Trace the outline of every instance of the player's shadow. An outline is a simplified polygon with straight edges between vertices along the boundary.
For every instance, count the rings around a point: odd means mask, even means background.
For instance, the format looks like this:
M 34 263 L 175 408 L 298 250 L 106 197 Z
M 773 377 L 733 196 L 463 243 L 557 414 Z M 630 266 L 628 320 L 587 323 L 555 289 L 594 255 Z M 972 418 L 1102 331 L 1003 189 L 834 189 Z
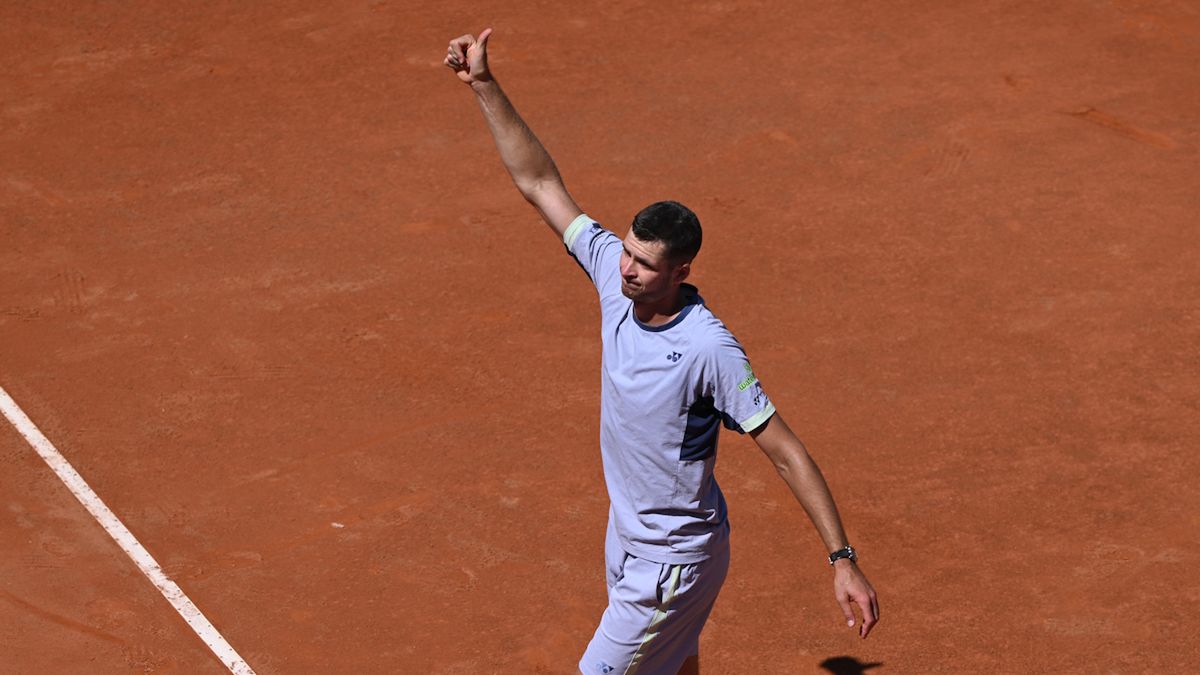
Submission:
M 865 675 L 867 670 L 882 666 L 882 662 L 864 663 L 852 657 L 846 656 L 827 658 L 825 661 L 821 662 L 820 667 L 825 670 L 834 675 Z

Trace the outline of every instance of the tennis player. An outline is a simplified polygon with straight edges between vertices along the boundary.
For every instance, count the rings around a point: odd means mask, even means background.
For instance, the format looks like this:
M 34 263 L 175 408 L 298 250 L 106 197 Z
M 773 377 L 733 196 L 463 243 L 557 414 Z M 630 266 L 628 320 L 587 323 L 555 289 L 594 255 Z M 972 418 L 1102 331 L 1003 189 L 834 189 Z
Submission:
M 609 603 L 577 667 L 583 675 L 625 674 L 671 675 L 699 673 L 699 637 L 726 576 L 730 557 L 726 503 L 713 474 L 720 426 L 750 435 L 772 462 L 813 523 L 829 552 L 835 595 L 849 626 L 859 625 L 859 635 L 865 639 L 880 617 L 875 591 L 857 565 L 857 555 L 847 540 L 833 499 L 819 469 L 770 401 L 738 341 L 707 307 L 695 286 L 685 283 L 703 239 L 699 220 L 689 208 L 674 201 L 655 202 L 638 213 L 622 239 L 582 212 L 568 192 L 550 156 L 514 108 L 487 67 L 488 31 L 451 39 L 444 62 L 474 92 L 502 160 L 521 194 L 538 210 L 597 289 L 602 319 L 602 383 L 600 449 L 610 504 L 605 550 Z

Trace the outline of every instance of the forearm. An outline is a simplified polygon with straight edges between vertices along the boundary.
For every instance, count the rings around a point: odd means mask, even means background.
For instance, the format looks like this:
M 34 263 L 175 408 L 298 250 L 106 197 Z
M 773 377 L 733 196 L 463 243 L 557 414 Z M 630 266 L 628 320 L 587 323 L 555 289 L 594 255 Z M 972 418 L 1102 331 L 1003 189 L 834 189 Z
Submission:
M 752 436 L 771 461 L 813 523 L 826 547 L 831 552 L 846 546 L 848 542 L 834 501 L 823 475 L 803 444 L 795 435 L 780 415 L 776 414 L 761 427 L 751 432 Z
M 775 464 L 776 469 L 813 523 L 827 550 L 831 552 L 846 546 L 848 542 L 835 502 L 821 471 L 799 440 L 794 440 L 795 446 L 787 449 Z
M 472 88 L 504 164 L 519 190 L 527 197 L 543 183 L 552 181 L 561 183 L 561 178 L 552 159 L 530 128 L 526 125 L 496 81 L 492 79 L 487 81 L 473 83 Z

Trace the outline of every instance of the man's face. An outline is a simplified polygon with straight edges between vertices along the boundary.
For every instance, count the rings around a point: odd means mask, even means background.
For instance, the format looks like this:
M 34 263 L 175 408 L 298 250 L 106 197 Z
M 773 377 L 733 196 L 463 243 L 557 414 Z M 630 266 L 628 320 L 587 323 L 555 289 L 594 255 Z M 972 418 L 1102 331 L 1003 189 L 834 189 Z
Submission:
M 665 244 L 660 241 L 649 242 L 638 239 L 630 229 L 623 241 L 623 248 L 620 260 L 621 284 L 622 293 L 633 301 L 648 303 L 657 302 L 671 293 L 687 276 L 691 263 L 672 264 L 665 254 Z

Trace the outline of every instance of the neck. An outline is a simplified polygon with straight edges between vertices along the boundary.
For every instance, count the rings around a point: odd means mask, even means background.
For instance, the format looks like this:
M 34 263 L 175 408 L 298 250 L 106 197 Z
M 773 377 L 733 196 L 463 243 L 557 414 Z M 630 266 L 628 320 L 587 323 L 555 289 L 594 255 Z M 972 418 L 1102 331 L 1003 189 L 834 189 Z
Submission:
M 634 313 L 637 319 L 643 324 L 654 327 L 662 325 L 672 320 L 683 309 L 684 294 L 682 288 L 678 286 L 661 299 L 653 301 L 634 302 Z

